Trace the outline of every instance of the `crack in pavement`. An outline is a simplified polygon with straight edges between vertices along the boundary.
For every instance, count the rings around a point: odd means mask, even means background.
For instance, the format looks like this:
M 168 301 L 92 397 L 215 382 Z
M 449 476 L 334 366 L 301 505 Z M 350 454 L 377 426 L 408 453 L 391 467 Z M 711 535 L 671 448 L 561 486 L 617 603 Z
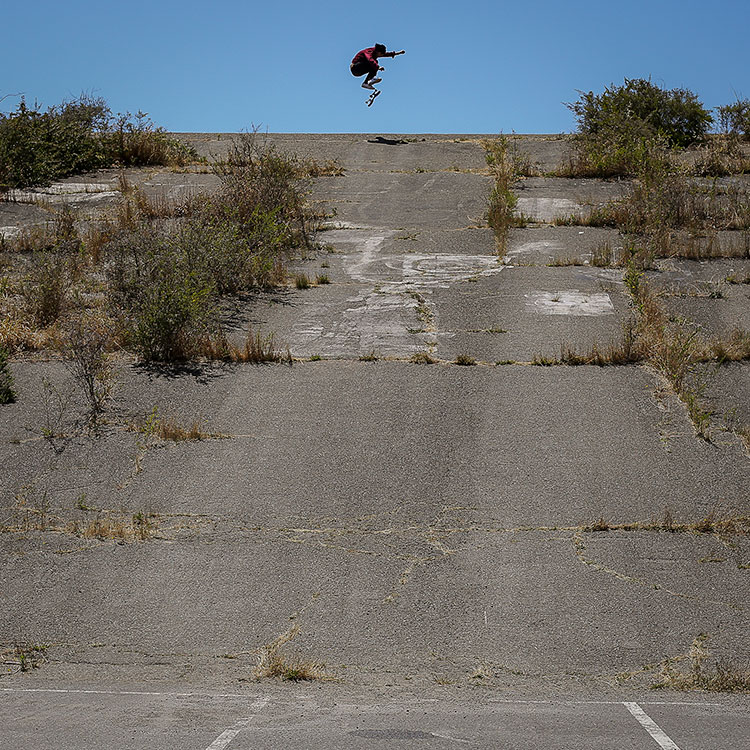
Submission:
M 658 583 L 653 583 L 645 579 L 625 574 L 596 561 L 586 556 L 587 549 L 581 531 L 575 533 L 572 539 L 576 556 L 582 564 L 592 567 L 599 572 L 604 573 L 626 583 L 632 583 L 665 593 L 675 597 L 706 604 L 726 607 L 735 611 L 743 611 L 749 608 L 727 602 L 716 600 L 676 591 Z

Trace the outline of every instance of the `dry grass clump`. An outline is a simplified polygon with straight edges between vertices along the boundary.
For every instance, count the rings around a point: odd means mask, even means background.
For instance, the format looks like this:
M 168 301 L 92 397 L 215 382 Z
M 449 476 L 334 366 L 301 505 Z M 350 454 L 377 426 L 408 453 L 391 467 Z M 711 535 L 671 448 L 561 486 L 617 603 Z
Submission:
M 203 338 L 196 347 L 199 355 L 208 359 L 228 362 L 261 364 L 286 362 L 291 365 L 293 361 L 290 351 L 283 352 L 277 345 L 273 333 L 264 335 L 260 330 L 248 330 L 244 345 L 238 346 L 228 340 L 223 330 L 221 328 L 216 334 Z
M 726 657 L 709 663 L 710 654 L 705 644 L 708 639 L 707 634 L 700 634 L 693 642 L 686 658 L 689 663 L 687 670 L 680 670 L 677 665 L 683 658 L 668 659 L 664 665 L 657 681 L 651 687 L 655 689 L 692 690 L 701 690 L 712 692 L 750 693 L 750 664 L 739 665 Z
M 750 172 L 750 158 L 743 149 L 740 138 L 734 133 L 712 136 L 696 150 L 691 171 L 700 176 L 720 177 Z
M 299 682 L 325 679 L 324 665 L 320 662 L 307 660 L 295 657 L 290 657 L 282 653 L 281 648 L 296 637 L 300 632 L 299 626 L 295 624 L 291 629 L 263 647 L 260 652 L 257 665 L 253 673 L 254 678 L 258 680 L 266 678 L 279 678 L 284 681 Z
M 735 328 L 727 337 L 717 337 L 711 340 L 708 345 L 708 353 L 711 358 L 721 363 L 731 361 L 741 361 L 750 359 L 750 331 L 738 328 Z
M 424 351 L 420 351 L 413 354 L 410 360 L 412 363 L 419 364 L 433 364 L 437 362 L 437 360 L 431 356 L 428 352 Z
M 84 522 L 73 521 L 69 525 L 67 530 L 71 533 L 84 539 L 117 540 L 129 542 L 136 541 L 143 541 L 155 537 L 158 533 L 159 515 L 154 513 L 144 513 L 140 512 L 135 514 L 130 518 L 123 518 L 103 516 Z
M 568 344 L 562 343 L 559 363 L 572 366 L 585 365 L 603 366 L 632 364 L 643 361 L 646 356 L 646 351 L 640 338 L 637 324 L 632 319 L 624 322 L 622 338 L 618 341 L 612 341 L 607 347 L 602 348 L 595 343 L 585 352 L 579 352 Z
M 620 523 L 607 521 L 602 517 L 593 522 L 582 526 L 581 530 L 585 532 L 630 531 L 648 531 L 689 534 L 710 534 L 725 538 L 750 535 L 750 516 L 727 513 L 722 513 L 715 509 L 710 510 L 704 517 L 691 521 L 677 521 L 668 507 L 660 519 Z
M 204 440 L 221 436 L 203 430 L 200 421 L 196 420 L 186 425 L 182 424 L 173 417 L 163 417 L 159 414 L 158 407 L 155 406 L 149 414 L 144 418 L 133 422 L 129 425 L 129 429 L 159 440 L 177 442 Z
M 158 534 L 159 524 L 159 514 L 139 511 L 129 516 L 121 513 L 97 510 L 94 518 L 75 519 L 71 521 L 58 509 L 50 508 L 47 492 L 39 496 L 29 487 L 24 487 L 16 493 L 12 516 L 0 523 L 0 532 L 25 534 L 31 532 L 44 532 L 73 535 L 80 538 L 105 540 L 140 541 L 153 538 Z M 83 504 L 83 500 L 79 499 L 78 509 L 86 511 L 95 510 Z

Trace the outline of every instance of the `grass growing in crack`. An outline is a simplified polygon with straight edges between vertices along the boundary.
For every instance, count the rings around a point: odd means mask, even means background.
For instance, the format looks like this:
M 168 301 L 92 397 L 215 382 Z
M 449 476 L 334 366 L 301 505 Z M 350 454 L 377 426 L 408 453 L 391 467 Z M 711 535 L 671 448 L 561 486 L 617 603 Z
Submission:
M 295 275 L 294 280 L 294 284 L 296 288 L 300 290 L 309 289 L 311 285 L 309 278 L 306 274 L 300 273 Z
M 157 536 L 159 525 L 159 514 L 138 512 L 130 518 L 115 518 L 104 516 L 82 522 L 74 521 L 70 523 L 67 530 L 74 535 L 87 539 L 131 541 L 143 541 Z
M 0 532 L 11 533 L 47 532 L 68 534 L 86 539 L 133 541 L 143 541 L 154 537 L 158 534 L 159 524 L 159 514 L 141 511 L 128 515 L 100 511 L 89 507 L 80 497 L 76 509 L 87 513 L 96 512 L 96 518 L 78 518 L 70 521 L 52 512 L 46 492 L 40 495 L 34 491 L 34 487 L 23 487 L 16 493 L 12 516 L 0 525 Z
M 518 199 L 511 187 L 523 176 L 532 172 L 527 158 L 522 157 L 505 136 L 495 139 L 481 141 L 486 153 L 486 159 L 494 184 L 490 195 L 487 216 L 488 223 L 495 233 L 499 251 L 503 255 L 507 247 L 507 237 L 509 228 L 527 226 L 530 218 L 516 213 Z
M 454 361 L 454 364 L 462 366 L 473 366 L 477 364 L 476 359 L 466 354 L 459 354 Z
M 10 673 L 17 672 L 29 672 L 42 666 L 47 660 L 46 652 L 48 647 L 46 645 L 27 643 L 17 643 L 14 647 L 0 651 L 0 672 Z
M 371 362 L 378 361 L 379 357 L 375 352 L 375 350 L 371 350 L 369 353 L 363 354 L 358 357 L 359 361 L 367 362 Z
M 288 656 L 282 653 L 282 647 L 296 637 L 300 632 L 299 626 L 295 624 L 291 629 L 263 647 L 260 652 L 257 665 L 253 673 L 254 679 L 274 678 L 292 682 L 321 680 L 325 678 L 324 665 L 319 662 Z
M 431 356 L 428 352 L 424 351 L 413 353 L 410 359 L 411 362 L 417 364 L 435 364 L 437 360 Z
M 132 428 L 144 435 L 166 441 L 178 442 L 191 441 L 197 441 L 220 437 L 216 434 L 203 431 L 200 421 L 196 420 L 186 425 L 182 424 L 172 417 L 162 417 L 155 406 L 149 414 L 142 420 L 132 423 Z
M 727 658 L 709 661 L 710 653 L 706 646 L 707 634 L 700 634 L 693 642 L 687 655 L 688 669 L 680 669 L 678 665 L 681 659 L 667 659 L 656 682 L 650 686 L 654 689 L 669 689 L 685 691 L 692 690 L 703 690 L 709 692 L 725 692 L 750 693 L 750 664 L 741 665 Z
M 264 334 L 259 330 L 249 330 L 243 346 L 237 346 L 228 340 L 221 328 L 215 335 L 207 336 L 198 343 L 196 350 L 199 355 L 211 360 L 216 360 L 229 362 L 258 364 L 288 362 L 291 366 L 293 361 L 290 351 L 284 352 L 277 346 L 274 333 Z
M 653 520 L 619 523 L 607 521 L 602 517 L 591 523 L 582 526 L 581 530 L 585 532 L 632 531 L 649 531 L 700 535 L 709 534 L 725 538 L 750 535 L 750 516 L 726 513 L 722 513 L 713 509 L 703 517 L 692 521 L 677 521 L 668 507 L 664 511 L 661 518 Z

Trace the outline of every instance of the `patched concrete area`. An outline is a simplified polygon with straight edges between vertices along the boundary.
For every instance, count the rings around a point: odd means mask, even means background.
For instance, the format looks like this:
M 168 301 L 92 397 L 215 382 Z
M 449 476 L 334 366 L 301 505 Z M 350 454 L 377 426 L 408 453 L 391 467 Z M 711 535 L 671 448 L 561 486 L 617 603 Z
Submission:
M 0 644 L 9 661 L 0 682 L 9 747 L 25 746 L 18 705 L 35 707 L 31 720 L 42 747 L 56 746 L 55 720 L 68 745 L 211 747 L 222 737 L 234 747 L 299 744 L 324 747 L 513 743 L 534 748 L 647 746 L 654 741 L 637 718 L 636 704 L 680 747 L 719 747 L 723 737 L 744 737 L 745 697 L 651 689 L 669 668 L 688 670 L 696 638 L 715 660 L 742 665 L 750 659 L 747 534 L 719 533 L 705 520 L 747 517 L 750 462 L 738 425 L 748 424 L 748 363 L 706 364 L 703 397 L 713 412 L 711 441 L 698 438 L 684 403 L 649 365 L 567 367 L 555 364 L 566 350 L 581 353 L 619 341 L 635 313 L 620 268 L 594 265 L 605 246 L 617 251 L 624 241 L 615 230 L 550 225 L 559 210 L 583 210 L 616 197 L 626 187 L 616 182 L 531 178 L 513 188 L 539 222 L 510 232 L 503 257 L 484 216 L 491 187 L 479 136 L 354 135 L 269 135 L 273 144 L 322 161 L 336 158 L 346 173 L 313 181 L 310 198 L 328 215 L 318 250 L 289 264 L 312 281 L 311 289 L 288 288 L 226 301 L 227 333 L 240 339 L 249 327 L 274 336 L 293 363 L 267 366 L 190 363 L 177 367 L 146 366 L 119 354 L 114 398 L 101 431 L 90 434 L 81 426 L 85 403 L 60 362 L 14 360 L 18 402 L 0 408 L 0 553 L 4 574 L 0 603 Z M 717 336 L 747 322 L 746 258 L 659 262 L 647 277 L 671 314 Z M 126 179 L 152 196 L 180 197 L 215 187 L 215 177 L 202 167 L 187 171 L 133 170 Z M 275 642 L 284 658 L 320 662 L 323 678 L 306 685 L 253 677 L 260 655 Z M 542 171 L 554 170 L 565 157 L 566 140 L 560 136 L 512 137 Z M 201 424 L 203 440 L 173 442 L 138 428 L 155 410 L 182 425 Z M 97 172 L 49 194 L 83 203 L 118 184 L 117 174 Z M 42 205 L 0 204 L 0 225 L 18 231 L 50 213 Z M 13 651 L 18 643 L 47 646 L 40 668 L 22 672 Z M 208 156 L 226 154 L 227 135 L 183 135 Z M 104 739 L 97 722 L 68 723 L 66 705 L 78 716 L 110 716 L 115 729 Z M 21 690 L 102 691 L 95 693 L 14 693 Z M 414 354 L 429 355 L 434 364 L 411 363 Z M 477 366 L 451 364 L 461 355 Z

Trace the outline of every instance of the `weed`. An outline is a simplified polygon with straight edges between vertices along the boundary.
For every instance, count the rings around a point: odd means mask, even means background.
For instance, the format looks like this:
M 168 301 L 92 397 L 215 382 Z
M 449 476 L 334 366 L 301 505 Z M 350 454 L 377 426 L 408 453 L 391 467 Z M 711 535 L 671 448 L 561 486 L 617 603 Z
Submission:
M 166 441 L 180 442 L 187 441 L 198 441 L 220 436 L 206 432 L 201 427 L 200 420 L 195 420 L 187 426 L 182 425 L 174 418 L 170 417 L 164 418 L 158 413 L 158 407 L 154 406 L 151 412 L 142 420 L 132 423 L 131 427 L 141 433 L 153 437 Z
M 549 267 L 558 267 L 579 266 L 588 265 L 581 257 L 560 257 L 558 258 L 554 258 L 546 264 Z
M 273 678 L 279 678 L 285 681 L 312 681 L 325 678 L 324 665 L 318 662 L 289 657 L 285 656 L 281 651 L 282 646 L 294 639 L 300 632 L 299 626 L 295 624 L 291 629 L 263 647 L 260 652 L 257 665 L 254 671 L 254 679 Z
M 498 334 L 503 334 L 508 332 L 507 330 L 500 327 L 489 327 L 491 328 L 477 329 L 468 329 L 467 332 L 471 333 L 475 333 Z
M 716 337 L 709 342 L 708 349 L 710 354 L 717 362 L 722 363 L 732 361 L 741 361 L 750 359 L 750 332 L 742 329 L 736 328 L 726 337 Z
M 410 359 L 411 362 L 417 364 L 433 364 L 437 362 L 429 353 L 424 351 L 414 353 Z
M 331 159 L 321 162 L 309 158 L 301 161 L 297 176 L 301 176 L 314 178 L 328 176 L 332 176 L 336 177 L 345 175 L 345 170 L 336 159 Z
M 295 287 L 300 290 L 309 289 L 311 285 L 309 278 L 306 274 L 300 273 L 295 275 L 294 280 Z
M 680 659 L 670 659 L 666 661 L 658 680 L 651 687 L 655 689 L 667 688 L 682 691 L 697 689 L 713 692 L 731 692 L 746 693 L 750 692 L 750 664 L 743 667 L 726 658 L 709 663 L 710 653 L 705 644 L 708 639 L 707 634 L 700 634 L 693 642 L 687 656 L 689 665 L 687 670 L 680 670 L 675 666 Z
M 0 662 L 3 666 L 3 671 L 10 672 L 18 671 L 27 672 L 40 668 L 47 660 L 46 653 L 48 646 L 39 644 L 18 643 L 11 649 L 0 651 Z
M 179 206 L 153 204 L 124 184 L 115 237 L 106 249 L 109 313 L 119 322 L 121 342 L 140 353 L 146 360 L 170 361 L 203 356 L 256 362 L 257 348 L 250 345 L 246 353 L 229 346 L 218 327 L 218 304 L 221 296 L 254 289 L 273 287 L 286 282 L 285 257 L 301 244 L 310 249 L 314 218 L 304 203 L 298 179 L 303 170 L 298 160 L 261 147 L 251 134 L 234 143 L 227 161 L 214 166 L 222 185 L 215 195 L 196 198 Z M 305 287 L 305 280 L 297 279 L 297 285 Z
M 529 165 L 520 156 L 506 137 L 502 136 L 496 139 L 481 141 L 486 153 L 486 160 L 495 183 L 490 195 L 487 216 L 488 223 L 495 233 L 499 250 L 504 254 L 507 244 L 507 234 L 510 227 L 525 226 L 528 222 L 528 217 L 516 214 L 517 197 L 512 191 L 513 184 L 525 173 L 529 172 Z
M 330 278 L 327 274 L 317 274 L 316 276 L 315 283 L 318 285 L 326 285 L 331 283 Z
M 14 378 L 8 360 L 8 353 L 4 347 L 0 345 L 0 404 L 7 404 L 16 401 L 16 394 L 14 388 Z
M 698 149 L 692 172 L 700 176 L 715 177 L 722 177 L 734 174 L 741 174 L 750 171 L 750 160 L 743 152 L 736 134 L 732 133 L 722 136 L 714 136 Z
M 69 294 L 71 283 L 68 267 L 68 260 L 62 252 L 56 251 L 43 251 L 38 256 L 29 274 L 21 285 L 21 293 L 24 300 L 27 313 L 38 327 L 45 327 L 55 322 L 61 315 L 65 307 Z
M 454 361 L 454 364 L 464 366 L 473 366 L 477 364 L 477 361 L 472 357 L 466 354 L 459 354 Z
M 583 531 L 590 532 L 598 532 L 609 531 L 611 527 L 609 525 L 601 516 L 597 521 L 592 524 L 583 527 Z
M 145 112 L 138 111 L 134 116 L 129 113 L 119 114 L 114 118 L 109 116 L 106 131 L 102 137 L 106 163 L 115 163 L 121 166 L 148 166 L 157 165 L 182 166 L 198 158 L 195 150 L 168 136 L 163 128 L 156 127 Z
M 360 355 L 359 357 L 359 361 L 370 362 L 377 361 L 379 358 L 375 352 L 375 350 L 371 350 L 369 353 Z
M 118 540 L 127 542 L 136 541 L 144 541 L 158 535 L 159 514 L 138 512 L 127 518 L 101 516 L 79 525 L 76 520 L 68 526 L 68 532 L 85 539 Z
M 556 361 L 552 358 L 548 357 L 545 355 L 537 354 L 539 355 L 535 355 L 531 362 L 532 365 L 537 366 L 552 366 L 556 364 Z
M 594 249 L 591 261 L 591 265 L 597 267 L 607 267 L 612 265 L 614 257 L 613 251 L 608 241 L 605 241 L 599 245 Z
M 101 319 L 88 314 L 84 315 L 70 322 L 66 329 L 62 352 L 66 364 L 74 379 L 86 397 L 89 406 L 88 421 L 92 424 L 96 424 L 111 394 L 112 379 L 110 362 L 106 351 L 111 342 L 111 335 L 106 325 Z

